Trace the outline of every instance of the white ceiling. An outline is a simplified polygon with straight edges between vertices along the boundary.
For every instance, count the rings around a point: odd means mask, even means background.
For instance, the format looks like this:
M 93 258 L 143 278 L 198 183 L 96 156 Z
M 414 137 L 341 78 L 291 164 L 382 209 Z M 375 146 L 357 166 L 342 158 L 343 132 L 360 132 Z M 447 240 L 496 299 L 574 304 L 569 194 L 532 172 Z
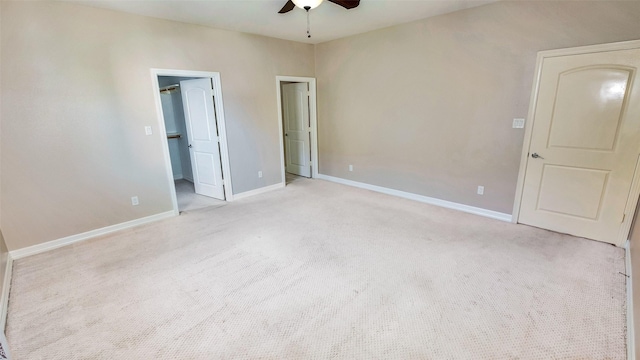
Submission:
M 69 0 L 80 4 L 147 16 L 203 25 L 215 28 L 231 30 L 314 44 L 403 23 L 490 3 L 498 0 L 362 0 L 359 7 L 347 10 L 326 0 L 318 8 L 311 10 L 310 17 L 312 39 L 306 38 L 306 16 L 304 10 L 297 8 L 286 14 L 277 14 L 287 0 Z

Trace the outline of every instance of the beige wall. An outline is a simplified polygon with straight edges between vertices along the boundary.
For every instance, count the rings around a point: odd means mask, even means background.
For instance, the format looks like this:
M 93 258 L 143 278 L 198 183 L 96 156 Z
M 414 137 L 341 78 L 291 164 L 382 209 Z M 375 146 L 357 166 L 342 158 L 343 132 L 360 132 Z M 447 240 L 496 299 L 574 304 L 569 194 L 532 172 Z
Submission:
M 6 272 L 8 257 L 8 250 L 1 230 L 0 233 L 0 295 L 5 286 L 9 286 L 9 284 L 4 284 Z M 4 332 L 3 327 L 0 332 Z M 0 319 L 0 323 L 2 322 Z
M 442 199 L 510 214 L 512 210 L 524 131 L 511 128 L 513 118 L 526 118 L 537 52 L 542 50 L 636 39 L 640 39 L 640 2 L 501 2 L 324 43 L 316 46 L 316 75 L 318 83 L 320 173 Z M 485 186 L 485 196 L 476 195 L 477 185 Z M 354 172 L 348 172 L 348 164 L 354 164 Z
M 0 294 L 4 292 L 5 286 L 9 286 L 9 284 L 5 284 L 5 276 L 7 263 L 9 254 L 8 255 L 8 250 L 1 228 L 0 231 Z M 0 189 L 1 187 L 2 172 L 1 153 L 2 148 L 1 143 L 2 116 L 2 96 L 0 96 Z M 2 25 L 2 8 L 0 5 L 0 29 Z M 0 70 L 0 84 L 2 81 L 2 73 Z M 0 191 L 0 205 L 2 201 L 2 195 Z M 0 60 L 2 55 L 1 45 L 0 48 Z M 0 207 L 0 225 L 1 223 L 1 205 Z M 0 332 L 4 333 L 4 329 L 0 329 Z M 0 323 L 4 322 L 0 319 Z
M 1 57 L 2 126 L 1 143 L 2 169 L 2 213 L 1 226 L 10 250 L 16 249 L 171 210 L 169 183 L 167 179 L 150 72 L 150 68 L 210 71 L 220 72 L 221 76 L 234 194 L 281 182 L 275 75 L 314 76 L 314 48 L 310 45 L 144 17 L 60 2 L 2 2 Z M 141 205 L 132 208 L 129 198 L 138 195 Z M 144 136 L 145 125 L 153 126 L 154 136 Z M 256 177 L 259 170 L 263 171 L 263 178 Z

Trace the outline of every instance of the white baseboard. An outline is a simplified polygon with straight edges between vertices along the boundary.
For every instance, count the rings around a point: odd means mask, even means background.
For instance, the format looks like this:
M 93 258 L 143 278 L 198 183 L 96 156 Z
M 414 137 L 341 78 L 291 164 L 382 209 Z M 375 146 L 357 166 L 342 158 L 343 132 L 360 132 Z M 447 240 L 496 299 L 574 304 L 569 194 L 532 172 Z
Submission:
M 271 191 L 273 190 L 280 189 L 285 187 L 285 183 L 283 182 L 272 185 L 241 193 L 237 194 L 233 194 L 233 200 L 237 200 L 256 195 Z
M 627 354 L 628 360 L 635 360 L 635 329 L 634 325 L 633 298 L 633 289 L 632 266 L 630 254 L 630 243 L 628 239 L 625 245 L 625 264 L 627 277 L 626 280 L 627 306 L 626 304 L 627 312 Z
M 4 334 L 6 324 L 8 309 L 9 297 L 11 281 L 12 278 L 13 260 L 10 254 L 8 254 L 3 285 L 2 290 L 0 294 L 0 328 Z
M 175 174 L 173 175 L 174 181 L 184 179 L 184 176 L 181 174 Z
M 512 218 L 512 215 L 485 209 L 448 201 L 430 197 L 369 184 L 322 174 L 318 174 L 318 179 L 320 179 L 360 188 L 395 196 L 434 205 L 482 216 L 507 222 L 511 222 Z
M 32 246 L 16 250 L 10 251 L 10 255 L 14 260 L 41 253 L 51 250 L 99 236 L 148 223 L 179 215 L 174 210 L 165 212 L 133 220 L 126 222 L 105 227 L 74 235 Z

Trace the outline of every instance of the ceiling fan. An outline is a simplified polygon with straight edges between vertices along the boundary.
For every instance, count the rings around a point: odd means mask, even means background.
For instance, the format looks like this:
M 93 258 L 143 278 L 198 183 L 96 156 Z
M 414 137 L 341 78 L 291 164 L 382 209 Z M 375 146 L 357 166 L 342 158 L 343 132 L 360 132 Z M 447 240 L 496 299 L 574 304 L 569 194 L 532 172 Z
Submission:
M 286 13 L 292 10 L 297 6 L 308 11 L 315 8 L 322 3 L 323 0 L 288 0 L 284 7 L 278 12 L 281 14 Z M 341 6 L 346 9 L 350 9 L 354 8 L 358 6 L 360 2 L 359 0 L 328 0 L 328 1 Z
M 302 9 L 306 10 L 307 16 L 307 37 L 311 38 L 310 30 L 309 15 L 309 10 L 313 9 L 320 5 L 324 0 L 288 0 L 284 7 L 277 13 L 283 14 L 293 10 L 296 6 Z M 359 0 L 328 0 L 328 1 L 343 7 L 346 9 L 350 9 L 354 8 L 358 6 L 360 2 Z

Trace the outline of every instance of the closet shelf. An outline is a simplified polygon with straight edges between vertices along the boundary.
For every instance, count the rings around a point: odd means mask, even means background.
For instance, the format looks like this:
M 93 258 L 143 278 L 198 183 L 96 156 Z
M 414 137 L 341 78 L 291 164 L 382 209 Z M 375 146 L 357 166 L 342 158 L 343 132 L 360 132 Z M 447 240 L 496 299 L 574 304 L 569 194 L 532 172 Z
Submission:
M 181 138 L 181 134 L 179 133 L 169 133 L 168 135 L 167 133 L 167 138 L 170 139 L 177 139 Z

